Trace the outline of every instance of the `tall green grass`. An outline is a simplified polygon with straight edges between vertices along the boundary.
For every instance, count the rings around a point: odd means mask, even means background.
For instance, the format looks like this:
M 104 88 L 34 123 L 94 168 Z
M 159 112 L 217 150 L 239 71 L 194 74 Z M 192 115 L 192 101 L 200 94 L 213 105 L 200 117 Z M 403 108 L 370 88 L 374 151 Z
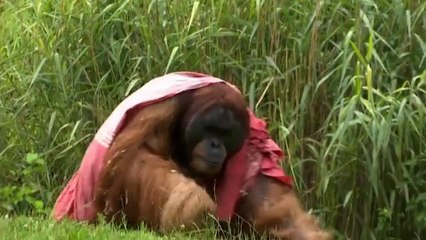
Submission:
M 172 71 L 191 70 L 211 74 L 237 84 L 245 94 L 250 105 L 258 115 L 267 119 L 271 133 L 286 153 L 285 170 L 295 177 L 296 187 L 307 209 L 320 216 L 326 226 L 335 229 L 338 239 L 423 239 L 426 233 L 426 3 L 422 0 L 315 1 L 309 0 L 242 0 L 230 1 L 218 0 L 190 1 L 142 0 L 110 1 L 106 0 L 68 1 L 38 0 L 5 0 L 0 3 L 0 206 L 2 213 L 27 213 L 49 209 L 63 186 L 78 166 L 87 145 L 100 125 L 120 100 L 152 78 Z

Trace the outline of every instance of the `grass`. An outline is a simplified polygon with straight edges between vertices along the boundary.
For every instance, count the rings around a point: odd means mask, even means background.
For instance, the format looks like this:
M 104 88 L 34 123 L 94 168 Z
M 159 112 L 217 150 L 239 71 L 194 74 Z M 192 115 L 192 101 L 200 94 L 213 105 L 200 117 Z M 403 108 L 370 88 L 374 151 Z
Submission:
M 239 86 L 256 114 L 268 120 L 271 134 L 287 154 L 283 166 L 295 179 L 296 188 L 306 207 L 323 220 L 325 225 L 335 230 L 339 239 L 419 239 L 426 234 L 426 82 L 426 3 L 422 0 L 316 1 L 296 0 L 177 1 L 151 0 L 102 1 L 2 0 L 0 7 L 0 214 L 37 214 L 52 206 L 60 190 L 78 166 L 86 148 L 96 130 L 119 101 L 150 79 L 168 72 L 186 70 L 205 72 L 230 81 Z
M 194 240 L 202 238 L 205 239 L 213 239 L 209 233 L 188 233 L 184 234 L 180 233 L 176 233 L 168 235 L 160 235 L 143 229 L 141 230 L 133 230 L 121 229 L 106 224 L 97 226 L 87 226 L 74 222 L 69 221 L 57 223 L 47 218 L 35 217 L 26 217 L 20 216 L 20 217 L 9 219 L 0 219 L 0 239 L 3 240 L 17 239 L 22 240 L 55 240 L 59 239 L 78 240 L 83 240 L 90 239 L 94 240 L 115 239 L 121 239 L 138 240 L 142 239 L 151 240 Z

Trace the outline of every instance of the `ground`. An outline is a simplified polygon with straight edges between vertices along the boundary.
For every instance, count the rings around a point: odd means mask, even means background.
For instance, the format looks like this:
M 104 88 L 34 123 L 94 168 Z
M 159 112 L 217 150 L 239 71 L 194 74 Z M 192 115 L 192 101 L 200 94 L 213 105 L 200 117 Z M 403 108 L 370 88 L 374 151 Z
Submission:
M 144 230 L 133 230 L 119 229 L 105 224 L 95 227 L 83 225 L 73 222 L 65 222 L 57 223 L 47 218 L 35 217 L 20 217 L 8 218 L 2 217 L 0 220 L 0 240 L 46 240 L 50 239 L 55 240 L 65 239 L 70 240 L 103 240 L 108 239 L 145 240 L 158 240 L 162 239 L 179 240 L 212 239 L 211 232 L 202 232 L 182 234 L 171 234 L 167 236 L 163 236 Z

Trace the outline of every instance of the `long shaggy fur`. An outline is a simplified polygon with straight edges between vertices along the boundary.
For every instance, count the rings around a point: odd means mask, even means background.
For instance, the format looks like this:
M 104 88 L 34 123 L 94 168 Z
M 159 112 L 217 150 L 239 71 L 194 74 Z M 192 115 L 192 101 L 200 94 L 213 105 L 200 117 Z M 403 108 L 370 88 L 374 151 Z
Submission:
M 202 179 L 195 181 L 185 169 L 177 165 L 176 161 L 170 159 L 172 152 L 172 147 L 179 143 L 173 143 L 176 126 L 180 125 L 184 116 L 191 116 L 203 110 L 206 106 L 214 104 L 219 100 L 228 105 L 239 101 L 238 107 L 245 111 L 243 99 L 239 100 L 236 92 L 224 84 L 215 84 L 215 85 L 190 92 L 180 94 L 175 97 L 150 105 L 142 109 L 135 109 L 129 112 L 128 122 L 124 122 L 124 128 L 118 133 L 105 157 L 106 165 L 102 170 L 95 194 L 94 205 L 97 211 L 106 216 L 107 220 L 119 223 L 126 222 L 128 226 L 135 227 L 144 224 L 151 229 L 166 232 L 176 228 L 189 227 L 200 224 L 205 215 L 214 213 L 216 206 L 212 198 L 204 188 L 211 183 L 204 185 Z M 185 118 L 183 123 L 192 119 Z
M 185 97 L 185 93 L 167 100 L 156 103 L 142 109 L 135 109 L 130 113 L 129 122 L 125 122 L 124 127 L 118 134 L 106 155 L 107 165 L 103 168 L 96 191 L 94 204 L 98 212 L 106 216 L 107 220 L 119 223 L 125 222 L 130 226 L 136 227 L 143 224 L 150 228 L 164 233 L 177 229 L 190 229 L 203 224 L 203 220 L 206 215 L 215 212 L 216 207 L 211 193 L 215 189 L 208 189 L 212 185 L 201 180 L 192 178 L 186 169 L 170 157 L 175 152 L 184 147 L 181 142 L 175 143 L 173 139 L 178 120 L 183 118 L 184 123 L 193 121 L 190 116 L 199 114 L 205 107 L 221 101 L 229 105 L 235 104 L 236 113 L 245 119 L 245 110 L 242 98 L 233 93 L 220 95 L 213 91 L 226 92 L 226 85 L 216 84 L 212 87 L 206 87 L 196 91 L 189 97 Z M 332 239 L 330 234 L 320 229 L 319 225 L 315 218 L 304 211 L 293 191 L 289 188 L 268 177 L 259 175 L 252 186 L 237 204 L 236 217 L 231 221 L 232 233 L 240 229 L 247 233 L 254 229 L 256 233 L 266 234 L 271 238 L 293 240 L 328 240 Z M 245 122 L 241 126 L 245 126 L 249 123 Z
M 163 232 L 167 232 L 177 229 L 190 229 L 202 224 L 203 217 L 208 214 L 212 214 L 216 207 L 214 202 L 206 192 L 191 179 L 184 176 L 173 162 L 161 158 L 142 149 L 135 153 L 134 158 L 126 160 L 126 164 L 120 164 L 121 159 L 118 157 L 109 162 L 105 169 L 109 169 L 104 172 L 102 185 L 98 189 L 97 197 L 95 203 L 98 208 L 108 219 L 116 222 L 120 222 L 124 219 L 129 225 L 135 227 L 142 223 L 148 227 Z
M 296 195 L 292 189 L 287 186 L 282 184 L 271 178 L 263 175 L 258 175 L 255 180 L 254 184 L 249 188 L 247 192 L 239 201 L 237 205 L 237 215 L 232 221 L 233 231 L 240 231 L 244 233 L 254 233 L 267 235 L 257 237 L 266 237 L 270 239 L 303 240 L 329 240 L 333 239 L 331 233 L 321 229 L 319 223 L 315 217 L 304 211 Z

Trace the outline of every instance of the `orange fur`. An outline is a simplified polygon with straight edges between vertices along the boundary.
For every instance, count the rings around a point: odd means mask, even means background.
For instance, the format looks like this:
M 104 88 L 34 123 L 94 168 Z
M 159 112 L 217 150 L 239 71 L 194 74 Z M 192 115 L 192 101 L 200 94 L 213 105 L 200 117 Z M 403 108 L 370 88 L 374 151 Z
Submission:
M 132 158 L 126 159 L 126 164 L 119 164 L 125 159 L 120 159 L 120 154 L 109 162 L 103 173 L 103 181 L 97 190 L 95 205 L 99 211 L 106 215 L 107 220 L 111 220 L 120 223 L 124 219 L 130 227 L 135 227 L 142 223 L 151 229 L 157 230 L 161 232 L 167 232 L 177 229 L 191 229 L 194 227 L 202 225 L 203 218 L 208 214 L 212 214 L 215 209 L 215 204 L 204 189 L 199 186 L 191 179 L 184 176 L 178 169 L 175 163 L 164 159 L 143 149 L 135 152 Z
M 118 223 L 126 222 L 128 226 L 135 227 L 143 224 L 152 229 L 163 232 L 167 232 L 177 228 L 191 229 L 196 225 L 201 225 L 204 216 L 215 211 L 216 205 L 206 190 L 202 180 L 197 182 L 191 178 L 187 177 L 186 169 L 179 168 L 175 162 L 170 159 L 172 142 L 171 138 L 173 129 L 178 119 L 183 117 L 183 112 L 189 112 L 189 117 L 195 114 L 209 105 L 221 101 L 230 105 L 233 101 L 245 113 L 243 98 L 228 86 L 224 84 L 216 84 L 209 87 L 201 88 L 193 91 L 189 94 L 183 93 L 175 97 L 153 104 L 141 109 L 136 108 L 129 112 L 128 120 L 123 124 L 124 128 L 120 130 L 105 156 L 106 166 L 102 169 L 95 194 L 94 205 L 97 211 L 106 216 L 106 220 Z M 204 166 L 194 161 L 190 163 L 200 167 Z M 191 121 L 190 117 L 184 121 Z M 206 173 L 210 169 L 204 169 Z
M 200 179 L 194 179 L 187 177 L 186 169 L 179 168 L 174 161 L 170 160 L 172 144 L 171 136 L 176 119 L 182 116 L 183 111 L 187 112 L 189 116 L 195 115 L 204 107 L 213 104 L 218 101 L 229 103 L 235 102 L 236 112 L 242 116 L 241 109 L 245 109 L 242 98 L 239 94 L 227 93 L 226 85 L 218 84 L 212 87 L 207 87 L 196 90 L 189 102 L 183 103 L 176 97 L 153 104 L 143 109 L 136 109 L 130 112 L 129 122 L 124 123 L 125 127 L 119 132 L 106 155 L 107 164 L 102 171 L 96 191 L 94 204 L 98 212 L 104 214 L 108 220 L 120 223 L 124 220 L 131 226 L 137 226 L 142 223 L 150 228 L 163 232 L 168 232 L 177 228 L 190 229 L 198 225 L 202 225 L 204 216 L 215 211 L 216 206 L 209 194 L 214 191 Z M 295 240 L 332 240 L 331 234 L 321 229 L 315 218 L 307 214 L 302 208 L 294 192 L 289 188 L 268 177 L 259 175 L 256 179 L 254 184 L 238 202 L 236 212 L 243 221 L 242 227 L 246 228 L 250 223 L 257 233 L 266 233 L 272 238 Z M 190 163 L 195 169 L 203 168 L 202 171 L 207 171 L 204 164 L 195 161 Z M 234 225 L 234 229 L 239 228 L 238 224 Z
M 254 185 L 248 189 L 247 194 L 240 199 L 237 208 L 237 213 L 240 218 L 244 219 L 243 223 L 238 222 L 242 220 L 236 220 L 244 232 L 256 232 L 261 234 L 265 234 L 270 238 L 275 239 L 298 240 L 329 240 L 333 239 L 331 233 L 321 229 L 317 220 L 314 216 L 308 214 L 301 206 L 298 199 L 293 190 L 286 186 L 267 176 L 259 175 L 256 179 Z
M 168 178 L 168 183 L 171 189 L 168 201 L 163 206 L 161 218 L 161 231 L 166 232 L 171 231 L 177 228 L 187 230 L 199 227 L 203 227 L 205 222 L 204 221 L 207 214 L 214 214 L 216 208 L 216 204 L 204 190 L 191 179 L 185 177 L 179 173 L 175 173 L 174 176 Z

